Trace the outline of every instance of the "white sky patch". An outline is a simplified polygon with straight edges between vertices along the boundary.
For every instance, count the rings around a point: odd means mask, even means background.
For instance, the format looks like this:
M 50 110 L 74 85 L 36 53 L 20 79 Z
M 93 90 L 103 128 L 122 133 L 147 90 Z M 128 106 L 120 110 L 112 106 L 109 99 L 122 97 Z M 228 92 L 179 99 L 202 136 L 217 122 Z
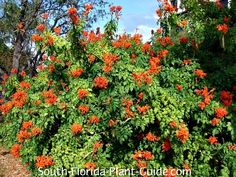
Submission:
M 137 29 L 130 34 L 134 35 L 132 34 L 138 34 L 136 33 L 141 34 L 142 34 L 143 40 L 145 42 L 149 41 L 151 37 L 151 30 L 154 29 L 155 29 L 155 28 L 145 25 L 140 25 L 136 28 Z

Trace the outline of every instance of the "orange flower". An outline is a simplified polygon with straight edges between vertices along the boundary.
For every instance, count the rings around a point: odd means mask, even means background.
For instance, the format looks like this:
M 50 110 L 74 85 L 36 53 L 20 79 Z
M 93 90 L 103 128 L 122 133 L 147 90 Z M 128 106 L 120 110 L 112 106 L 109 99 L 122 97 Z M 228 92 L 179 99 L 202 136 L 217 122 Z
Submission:
M 103 143 L 96 141 L 93 146 L 93 151 L 96 152 L 97 152 L 97 150 L 103 146 Z
M 83 115 L 87 113 L 88 111 L 89 113 L 89 107 L 86 105 L 80 105 L 78 108 L 79 110 Z
M 147 141 L 152 142 L 157 141 L 160 139 L 158 137 L 149 132 L 146 136 Z
M 221 118 L 225 117 L 228 113 L 226 109 L 224 108 L 216 108 L 215 110 L 216 118 Z
M 44 19 L 48 19 L 49 18 L 49 14 L 48 13 L 45 13 L 41 14 L 41 17 Z
M 38 168 L 44 168 L 54 165 L 54 163 L 52 157 L 43 155 L 39 156 L 36 157 L 36 161 L 35 166 Z
M 138 109 L 139 113 L 143 114 L 147 112 L 147 111 L 151 108 L 147 105 L 143 106 L 138 106 Z
M 54 42 L 54 38 L 52 36 L 48 36 L 47 39 L 46 45 L 53 46 Z
M 37 100 L 33 102 L 35 103 L 33 104 L 37 105 L 41 104 L 41 101 L 39 100 Z
M 219 119 L 215 118 L 214 117 L 211 121 L 211 125 L 214 126 L 215 126 L 221 121 Z
M 153 156 L 151 152 L 149 151 L 136 151 L 134 155 L 133 153 L 133 159 L 138 161 L 139 160 L 143 159 L 148 160 L 152 160 L 153 158 Z
M 26 76 L 26 72 L 25 71 L 21 71 L 20 74 L 21 77 L 25 77 Z
M 0 105 L 0 111 L 4 114 L 8 114 L 14 105 L 14 102 L 10 102 L 12 101 L 8 102 L 2 105 Z
M 39 42 L 43 41 L 43 37 L 37 34 L 33 34 L 31 38 L 33 40 L 31 41 L 35 41 Z
M 114 120 L 110 119 L 108 123 L 109 126 L 111 127 L 115 126 L 118 122 L 118 120 Z
M 25 81 L 21 81 L 23 82 L 20 82 L 20 87 L 24 89 L 29 89 L 31 86 L 31 84 Z
M 19 144 L 14 144 L 12 147 L 10 152 L 14 157 L 19 158 L 20 157 L 20 153 L 21 145 Z
M 143 167 L 143 169 L 147 167 L 147 162 L 140 160 L 139 161 L 138 159 L 137 164 L 138 169 L 142 169 Z
M 236 150 L 236 144 L 235 144 L 228 146 L 228 149 L 231 150 Z
M 224 23 L 225 24 L 221 24 L 217 25 L 217 27 L 218 31 L 223 32 L 225 35 L 228 31 L 228 25 Z
M 189 134 L 188 129 L 184 127 L 180 127 L 180 131 L 179 129 L 176 133 L 177 138 L 183 143 L 188 140 L 189 136 Z
M 177 90 L 182 91 L 183 90 L 183 86 L 178 84 L 176 84 L 176 88 Z
M 151 45 L 148 43 L 144 43 L 142 46 L 141 50 L 143 51 L 141 52 L 149 52 L 151 48 Z
M 169 122 L 169 124 L 172 128 L 176 128 L 177 126 L 177 125 L 176 121 L 173 121 Z
M 188 43 L 188 37 L 181 37 L 179 40 L 181 44 L 185 44 Z
M 27 121 L 29 122 L 23 122 L 22 126 L 22 130 L 26 130 L 32 127 L 33 124 L 32 121 Z
M 169 151 L 171 148 L 171 144 L 169 139 L 166 139 L 162 145 L 162 151 L 165 152 Z
M 96 123 L 94 124 L 96 124 L 100 122 L 100 120 L 97 116 L 93 115 L 93 117 L 92 115 L 88 122 L 90 124 Z
M 74 15 L 77 14 L 77 9 L 73 7 L 69 8 L 67 13 L 70 15 Z
M 230 106 L 232 104 L 233 98 L 233 94 L 232 94 L 228 91 L 221 91 L 220 94 L 220 99 L 223 105 L 226 106 Z
M 45 29 L 45 25 L 43 24 L 39 24 L 36 28 L 38 31 L 43 32 Z
M 191 65 L 192 63 L 193 62 L 189 59 L 185 59 L 182 63 L 184 65 Z
M 198 105 L 198 107 L 202 110 L 204 110 L 206 106 L 207 105 L 203 102 L 199 102 Z
M 33 136 L 37 136 L 41 134 L 42 132 L 43 131 L 39 128 L 37 127 L 33 127 L 35 128 L 32 128 L 32 134 Z
M 199 78 L 205 78 L 207 75 L 203 70 L 197 69 L 194 71 L 194 74 Z
M 89 92 L 83 89 L 79 89 L 78 92 L 78 97 L 81 99 L 85 98 L 88 94 Z
M 210 138 L 209 136 L 208 142 L 211 144 L 218 144 L 218 141 L 216 137 L 212 136 Z
M 92 63 L 95 61 L 95 56 L 93 55 L 88 55 L 89 62 Z
M 83 69 L 79 68 L 78 69 L 71 71 L 71 75 L 74 77 L 78 77 L 85 71 Z
M 44 91 L 42 94 L 45 99 L 45 102 L 50 105 L 52 105 L 56 103 L 57 101 L 57 97 L 54 93 L 54 90 L 52 89 L 48 91 Z
M 81 125 L 77 123 L 73 123 L 75 124 L 71 125 L 71 129 L 72 133 L 76 135 L 76 134 L 81 133 L 83 129 Z
M 95 84 L 94 88 L 95 87 L 103 89 L 106 89 L 108 85 L 108 80 L 104 77 L 100 76 L 98 78 L 97 76 L 94 80 Z
M 96 167 L 97 166 L 96 163 L 92 162 L 88 162 L 83 166 L 87 169 L 94 170 Z
M 22 108 L 27 101 L 28 99 L 27 93 L 24 91 L 18 90 L 18 91 L 14 93 L 11 97 L 13 100 L 14 106 L 19 107 L 17 108 Z
M 53 29 L 56 35 L 59 35 L 61 31 L 61 28 L 60 27 L 56 27 Z
M 21 130 L 17 135 L 18 142 L 22 143 L 25 139 L 30 139 L 31 135 L 31 133 L 24 130 L 24 131 Z

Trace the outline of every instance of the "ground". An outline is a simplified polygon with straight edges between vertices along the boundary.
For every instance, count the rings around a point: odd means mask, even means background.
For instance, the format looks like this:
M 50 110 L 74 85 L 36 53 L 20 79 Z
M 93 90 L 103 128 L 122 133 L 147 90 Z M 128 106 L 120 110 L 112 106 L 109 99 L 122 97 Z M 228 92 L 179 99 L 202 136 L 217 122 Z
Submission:
M 15 158 L 10 154 L 9 150 L 3 149 L 5 148 L 0 147 L 0 177 L 30 177 L 29 173 L 26 168 L 21 162 L 20 159 Z

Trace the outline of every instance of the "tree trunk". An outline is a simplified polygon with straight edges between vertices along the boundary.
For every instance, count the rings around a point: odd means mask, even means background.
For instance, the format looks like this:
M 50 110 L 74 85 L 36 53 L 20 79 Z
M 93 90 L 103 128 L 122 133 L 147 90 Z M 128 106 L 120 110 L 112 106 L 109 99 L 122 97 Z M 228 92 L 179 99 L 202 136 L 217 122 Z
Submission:
M 16 32 L 16 39 L 14 44 L 14 48 L 13 59 L 12 67 L 16 69 L 19 69 L 19 65 L 22 52 L 24 39 L 24 35 L 26 28 L 25 30 L 23 25 L 23 29 L 17 29 Z M 21 0 L 21 9 L 19 19 L 19 23 L 22 23 L 24 26 L 24 21 L 26 13 L 26 10 L 28 2 L 27 0 Z

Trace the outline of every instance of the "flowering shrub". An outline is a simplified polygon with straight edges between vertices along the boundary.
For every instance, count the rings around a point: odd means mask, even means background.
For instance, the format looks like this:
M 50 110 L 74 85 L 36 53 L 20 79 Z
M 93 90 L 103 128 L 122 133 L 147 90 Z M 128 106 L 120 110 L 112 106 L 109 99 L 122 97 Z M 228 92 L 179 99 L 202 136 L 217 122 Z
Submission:
M 224 91 L 220 92 L 207 84 L 207 75 L 194 56 L 190 57 L 192 45 L 191 38 L 184 37 L 177 41 L 168 36 L 163 37 L 162 30 L 155 32 L 152 39 L 152 43 L 142 43 L 141 35 L 137 34 L 133 36 L 121 35 L 116 39 L 112 37 L 115 25 L 120 14 L 121 7 L 111 7 L 113 18 L 106 27 L 105 34 L 83 31 L 84 19 L 92 7 L 87 5 L 84 17 L 78 17 L 76 8 L 70 8 L 67 13 L 71 21 L 71 29 L 66 37 L 61 37 L 47 29 L 45 24 L 37 27 L 39 33 L 32 36 L 37 45 L 43 48 L 44 59 L 38 68 L 38 74 L 32 78 L 24 74 L 18 76 L 14 74 L 4 80 L 3 85 L 5 91 L 4 96 L 9 99 L 0 101 L 0 109 L 4 116 L 4 124 L 0 126 L 0 131 L 4 144 L 11 148 L 11 153 L 16 157 L 20 157 L 28 166 L 34 176 L 40 175 L 38 169 L 76 168 L 85 169 L 90 169 L 115 167 L 124 169 L 133 168 L 142 170 L 142 175 L 147 176 L 144 168 L 165 168 L 169 170 L 165 176 L 177 176 L 169 172 L 182 168 L 190 170 L 193 176 L 233 176 L 235 172 L 236 153 L 235 136 L 232 125 L 235 113 L 234 91 Z M 175 10 L 166 0 L 162 10 L 157 10 L 159 14 L 171 13 L 175 14 Z M 187 28 L 188 23 L 183 19 L 179 24 Z

